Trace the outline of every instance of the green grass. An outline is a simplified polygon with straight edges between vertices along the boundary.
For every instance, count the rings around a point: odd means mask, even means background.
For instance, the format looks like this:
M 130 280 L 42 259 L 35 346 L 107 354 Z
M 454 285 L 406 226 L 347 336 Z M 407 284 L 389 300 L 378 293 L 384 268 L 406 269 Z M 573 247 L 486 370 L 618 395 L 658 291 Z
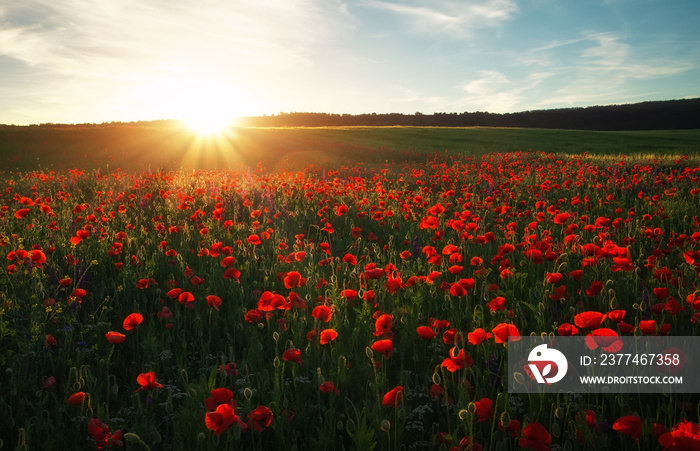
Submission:
M 254 166 L 259 162 L 270 170 L 283 167 L 300 168 L 307 164 L 337 167 L 358 162 L 373 163 L 389 161 L 423 160 L 426 152 L 479 155 L 497 152 L 542 151 L 547 153 L 568 154 L 625 155 L 636 158 L 651 155 L 678 156 L 696 156 L 700 154 L 700 130 L 613 132 L 531 129 L 486 128 L 381 127 L 299 128 L 233 128 L 222 138 L 202 138 L 189 131 L 175 128 L 158 128 L 141 125 L 106 125 L 83 129 L 57 129 L 34 127 L 0 128 L 0 171 L 28 171 L 42 168 L 61 169 L 75 167 L 106 170 L 117 168 L 128 171 L 163 168 L 172 169 L 187 168 L 223 169 L 241 165 Z
M 518 440 L 497 428 L 503 419 L 542 423 L 560 449 L 659 449 L 658 440 L 650 431 L 654 422 L 670 428 L 684 420 L 700 422 L 699 395 L 509 395 L 504 385 L 507 347 L 491 338 L 479 345 L 457 345 L 473 358 L 473 366 L 452 373 L 442 364 L 453 350 L 440 331 L 430 342 L 419 337 L 415 328 L 432 324 L 430 318 L 445 320 L 463 337 L 478 327 L 491 332 L 503 322 L 515 325 L 522 335 L 554 333 L 581 312 L 626 309 L 625 321 L 634 327 L 647 317 L 669 326 L 671 335 L 697 335 L 699 327 L 686 300 L 698 288 L 698 269 L 685 261 L 700 245 L 689 237 L 699 230 L 697 178 L 697 131 L 618 133 L 509 129 L 360 128 L 237 129 L 224 143 L 202 140 L 185 131 L 116 126 L 86 130 L 2 129 L 5 171 L 50 169 L 34 173 L 5 174 L 0 207 L 0 244 L 5 262 L 0 268 L 0 438 L 9 449 L 95 449 L 87 427 L 91 417 L 128 434 L 126 449 L 367 449 L 447 449 L 468 435 L 488 449 L 520 450 Z M 270 426 L 257 433 L 234 424 L 219 437 L 206 427 L 206 400 L 213 388 L 230 388 L 243 421 L 260 405 L 275 415 Z M 306 309 L 297 306 L 248 320 L 244 313 L 255 310 L 264 290 L 287 296 L 292 290 L 306 300 Z M 383 313 L 392 315 L 393 352 L 388 360 L 369 347 L 377 340 L 375 318 Z M 653 313 L 644 298 L 665 285 L 686 310 Z M 619 417 L 638 415 L 644 427 L 639 442 L 611 427 Z M 237 171 L 154 171 L 159 167 L 237 165 L 253 166 Z M 634 271 L 612 269 L 618 246 L 629 250 Z M 226 278 L 221 246 L 228 246 L 241 280 Z M 194 295 L 194 308 L 188 308 L 167 293 L 175 284 Z M 382 405 L 383 395 L 396 386 L 406 387 L 399 407 Z M 564 239 L 575 234 L 575 243 L 605 247 L 590 265 L 581 248 Z M 163 387 L 137 391 L 139 374 L 151 371 Z M 480 422 L 471 413 L 484 397 L 493 401 L 493 412 Z M 359 276 L 369 262 L 387 270 L 380 279 L 363 281 Z M 334 308 L 330 322 L 321 324 L 310 312 L 319 303 Z M 449 292 L 461 278 L 475 278 L 475 286 L 463 297 Z M 453 275 L 445 247 L 456 245 L 463 269 Z M 344 289 L 376 292 L 372 302 L 341 297 Z M 551 251 L 550 258 L 536 264 L 524 253 L 531 247 Z M 281 279 L 296 270 L 309 282 L 289 289 Z M 135 311 L 145 318 L 134 330 L 124 330 L 123 319 Z M 325 327 L 337 330 L 337 339 L 321 346 L 318 335 Z M 654 277 L 665 266 L 682 282 L 677 285 Z M 104 335 L 109 331 L 123 332 L 127 340 L 113 346 Z M 490 311 L 487 300 L 505 297 L 507 310 Z M 303 362 L 283 361 L 284 351 L 299 348 Z M 604 291 L 592 297 L 584 292 L 595 280 L 605 283 Z M 580 411 L 591 409 L 598 419 L 590 426 L 579 418 Z M 403 288 L 389 290 L 388 279 L 400 272 Z M 41 266 L 25 253 L 40 249 L 47 259 Z M 545 281 L 548 271 L 564 274 L 557 287 Z M 323 381 L 333 382 L 341 394 L 320 392 Z M 208 294 L 223 299 L 219 311 L 206 304 Z M 572 214 L 565 226 L 553 221 L 558 211 Z M 82 404 L 67 404 L 71 394 L 88 393 Z M 597 218 L 620 219 L 619 225 L 596 225 Z M 563 285 L 567 297 L 555 301 L 550 296 Z M 433 383 L 444 389 L 443 396 L 430 397 Z M 432 246 L 441 259 L 431 260 L 423 250 Z M 226 363 L 237 364 L 235 372 L 218 371 Z M 428 216 L 436 218 L 435 228 L 422 226 Z M 442 273 L 432 284 L 426 281 L 433 270 Z M 344 260 L 345 253 L 357 257 L 357 266 Z M 258 245 L 248 239 L 252 233 L 264 237 Z M 580 282 L 568 273 L 582 268 Z M 300 172 L 283 170 L 313 164 Z M 167 306 L 173 317 L 159 316 Z M 604 327 L 619 328 L 608 318 Z

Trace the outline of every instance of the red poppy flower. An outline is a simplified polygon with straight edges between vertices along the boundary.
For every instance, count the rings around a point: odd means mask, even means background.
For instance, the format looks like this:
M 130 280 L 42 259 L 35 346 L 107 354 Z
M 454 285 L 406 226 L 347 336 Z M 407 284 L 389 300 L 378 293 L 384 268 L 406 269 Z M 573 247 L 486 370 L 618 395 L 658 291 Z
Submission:
M 450 356 L 442 361 L 441 366 L 446 368 L 449 372 L 455 372 L 461 369 L 469 368 L 473 364 L 473 360 L 471 356 L 464 353 L 464 349 L 460 349 L 458 353 L 455 356 L 455 346 L 448 351 Z
M 339 391 L 331 381 L 325 381 L 324 383 L 319 386 L 319 390 L 324 393 L 335 393 L 337 396 L 340 392 Z
M 676 424 L 671 431 L 662 433 L 659 435 L 658 440 L 659 444 L 665 449 L 672 451 L 689 450 L 695 450 L 700 449 L 700 425 L 690 422 L 684 419 L 683 422 Z
M 426 340 L 430 340 L 434 338 L 437 334 L 434 330 L 433 328 L 426 326 L 419 326 L 416 330 L 418 334 L 422 339 Z
M 233 408 L 235 408 L 236 404 L 233 398 L 233 392 L 226 388 L 217 388 L 210 391 L 211 397 L 205 399 L 205 407 L 207 411 L 215 410 L 219 405 L 223 404 L 227 404 Z
M 470 290 L 474 288 L 476 283 L 475 279 L 471 278 L 467 279 L 460 279 L 457 283 L 461 286 L 466 290 Z
M 658 287 L 653 289 L 654 296 L 660 301 L 662 301 L 669 295 L 669 291 L 668 288 L 664 287 Z
M 320 332 L 319 338 L 320 336 L 320 345 L 324 345 L 336 339 L 338 335 L 338 333 L 333 329 L 325 329 Z
M 551 436 L 543 425 L 533 421 L 523 428 L 522 433 L 522 437 L 518 441 L 518 445 L 522 448 L 530 448 L 539 451 L 549 451 L 549 446 L 552 441 Z
M 282 356 L 283 360 L 293 363 L 297 363 L 301 365 L 303 360 L 302 359 L 300 350 L 295 348 L 290 348 L 284 352 Z
M 643 335 L 651 335 L 655 333 L 656 331 L 656 321 L 654 320 L 640 320 L 638 326 Z
M 328 307 L 324 305 L 318 305 L 313 309 L 311 313 L 312 317 L 316 318 L 320 321 L 325 322 L 329 322 L 332 317 L 332 310 Z
M 227 268 L 224 273 L 223 276 L 224 279 L 234 279 L 239 282 L 239 278 L 241 274 L 240 271 L 234 268 Z
M 401 400 L 404 387 L 402 386 L 397 386 L 385 394 L 382 401 L 383 406 L 390 407 L 398 407 L 398 404 Z
M 393 341 L 389 339 L 382 339 L 384 340 L 379 340 L 375 342 L 371 345 L 371 349 L 384 355 L 385 359 L 388 359 L 390 355 L 393 350 Z
M 574 270 L 568 273 L 569 276 L 576 281 L 580 281 L 581 278 L 583 274 L 583 271 L 579 269 L 580 270 Z
M 44 347 L 46 348 L 50 346 L 57 346 L 58 344 L 57 340 L 50 334 L 47 334 L 45 338 Z
M 487 333 L 484 329 L 478 328 L 473 331 L 468 333 L 468 342 L 475 346 L 480 344 L 492 336 L 491 333 Z
M 109 343 L 113 344 L 117 344 L 121 343 L 125 340 L 126 336 L 125 335 L 118 332 L 112 331 L 108 331 L 105 335 Z
M 174 288 L 166 292 L 166 297 L 167 296 L 172 299 L 178 299 L 178 298 L 183 291 L 182 289 L 178 288 Z
M 290 292 L 287 298 L 288 301 L 285 305 L 285 309 L 288 309 L 292 307 L 304 309 L 306 308 L 306 300 L 298 295 L 298 294 L 294 292 Z
M 251 234 L 247 239 L 247 242 L 250 244 L 257 245 L 261 244 L 261 241 L 259 236 L 255 234 Z
M 467 292 L 465 288 L 458 283 L 455 283 L 450 286 L 450 290 L 449 291 L 452 296 L 456 296 L 458 297 L 465 296 Z
M 205 422 L 207 428 L 214 431 L 214 435 L 220 435 L 230 426 L 234 423 L 239 421 L 239 419 L 234 413 L 234 408 L 227 404 L 220 404 L 215 411 L 206 413 Z
M 342 261 L 348 263 L 353 266 L 354 266 L 357 264 L 357 260 L 355 256 L 351 254 L 346 254 L 342 259 Z
M 629 415 L 617 419 L 613 424 L 613 429 L 631 437 L 637 442 L 642 430 L 642 420 L 638 417 L 634 415 Z
M 141 385 L 136 391 L 143 389 L 153 389 L 159 387 L 164 387 L 161 384 L 156 382 L 155 372 L 149 372 L 147 373 L 142 373 L 137 376 L 137 382 Z
M 593 330 L 599 328 L 604 320 L 606 319 L 607 315 L 596 311 L 587 311 L 576 315 L 574 318 L 574 322 L 577 327 L 582 328 L 587 328 Z
M 128 315 L 123 322 L 123 328 L 126 330 L 131 330 L 135 328 L 137 326 L 142 323 L 143 319 L 142 315 L 138 313 L 133 313 L 129 315 Z
M 605 328 L 597 328 L 585 337 L 585 342 L 588 348 L 592 350 L 601 347 L 605 352 L 612 353 L 618 352 L 622 348 L 623 344 L 617 333 L 611 329 Z
M 285 299 L 281 295 L 268 291 L 262 292 L 262 294 L 257 304 L 257 310 L 264 312 L 273 311 L 286 303 Z
M 186 306 L 191 306 L 194 300 L 194 296 L 191 292 L 183 291 L 178 297 L 178 301 L 180 304 L 184 304 Z
M 357 291 L 350 289 L 345 289 L 341 291 L 341 296 L 344 297 L 348 300 L 352 300 L 356 298 L 357 296 Z
M 484 421 L 488 419 L 492 416 L 493 412 L 493 406 L 492 408 L 493 403 L 491 399 L 487 398 L 482 398 L 481 400 L 474 403 L 476 407 L 474 414 L 477 415 L 478 419 L 477 421 L 480 422 Z
M 163 306 L 161 310 L 161 311 L 156 314 L 158 318 L 164 319 L 168 319 L 172 317 L 173 314 L 167 306 Z
M 579 330 L 574 326 L 569 323 L 563 323 L 558 327 L 557 331 L 558 335 L 563 336 L 570 336 L 578 334 Z
M 586 294 L 590 297 L 594 297 L 600 294 L 603 288 L 603 283 L 600 281 L 593 281 L 590 285 L 588 289 L 586 290 Z
M 546 272 L 546 279 L 548 283 L 553 283 L 551 284 L 558 283 L 563 278 L 562 274 L 558 273 L 552 273 Z
M 507 431 L 512 439 L 516 439 L 520 434 L 520 429 L 521 425 L 518 420 L 511 419 L 507 425 L 503 425 L 500 421 L 498 427 L 500 431 Z
M 556 224 L 564 225 L 569 220 L 570 216 L 568 213 L 560 213 L 554 216 L 553 222 Z
M 388 293 L 393 293 L 395 292 L 402 287 L 402 280 L 400 276 L 398 275 L 395 277 L 389 275 L 386 284 L 386 286 Z
M 209 295 L 206 297 L 207 303 L 208 305 L 213 308 L 217 310 L 219 310 L 219 306 L 221 305 L 222 301 L 223 300 L 219 297 L 214 295 Z
M 454 328 L 446 330 L 443 334 L 442 338 L 444 343 L 449 345 L 453 345 L 462 341 L 462 337 L 458 330 Z
M 611 310 L 613 311 L 608 312 L 607 316 L 612 321 L 616 323 L 620 323 L 623 319 L 626 313 L 626 310 Z
M 28 216 L 30 212 L 31 211 L 27 208 L 23 208 L 18 210 L 14 213 L 14 217 L 18 219 L 22 219 Z
M 454 265 L 450 267 L 449 266 L 448 270 L 451 274 L 455 275 L 460 273 L 463 269 L 463 267 L 462 266 Z
M 370 268 L 366 267 L 364 271 L 364 276 L 369 279 L 379 279 L 385 274 L 383 269 L 374 267 Z
M 496 343 L 505 343 L 509 341 L 515 341 L 520 340 L 520 334 L 516 326 L 509 324 L 505 323 L 501 323 L 491 330 L 494 337 Z
M 77 405 L 81 405 L 86 395 L 84 392 L 80 391 L 73 394 L 66 400 L 66 404 Z
M 375 336 L 379 336 L 385 333 L 389 333 L 392 326 L 393 317 L 388 314 L 382 314 L 376 319 L 375 324 L 375 332 L 373 333 Z
M 270 409 L 264 406 L 259 406 L 250 414 L 250 418 L 252 425 L 253 429 L 257 432 L 261 432 L 263 430 L 263 426 L 269 427 L 272 421 L 273 417 L 272 413 Z
M 38 268 L 41 268 L 44 262 L 45 263 L 47 259 L 47 258 L 43 251 L 39 250 L 34 250 L 30 251 L 30 257 L 34 262 Z
M 300 273 L 295 271 L 289 271 L 284 278 L 284 282 L 285 288 L 290 289 L 300 285 L 299 284 L 302 278 Z
M 234 264 L 235 260 L 236 259 L 232 256 L 226 256 L 220 261 L 220 265 L 225 268 L 229 268 L 230 267 Z
M 506 310 L 505 303 L 506 303 L 506 299 L 502 297 L 497 297 L 492 300 L 485 305 L 489 307 L 490 311 L 499 311 Z

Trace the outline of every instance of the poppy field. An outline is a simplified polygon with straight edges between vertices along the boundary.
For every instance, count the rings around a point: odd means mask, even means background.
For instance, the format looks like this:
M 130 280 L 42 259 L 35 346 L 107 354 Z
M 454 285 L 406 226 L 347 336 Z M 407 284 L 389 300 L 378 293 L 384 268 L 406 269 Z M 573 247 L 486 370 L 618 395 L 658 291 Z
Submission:
M 509 394 L 507 388 L 507 343 L 527 335 L 697 335 L 700 319 L 700 165 L 696 157 L 559 154 L 529 151 L 477 155 L 437 153 L 395 161 L 266 169 L 263 165 L 227 170 L 110 171 L 65 169 L 4 173 L 0 201 L 0 353 L 0 437 L 6 449 L 359 449 L 489 449 L 698 449 L 700 445 L 700 395 Z

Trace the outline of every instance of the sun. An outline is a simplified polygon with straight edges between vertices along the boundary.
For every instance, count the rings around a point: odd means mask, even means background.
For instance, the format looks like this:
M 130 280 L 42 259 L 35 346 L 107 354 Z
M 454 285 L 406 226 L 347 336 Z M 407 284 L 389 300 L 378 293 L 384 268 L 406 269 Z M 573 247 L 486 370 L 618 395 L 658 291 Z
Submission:
M 224 132 L 233 125 L 234 120 L 244 103 L 240 100 L 244 97 L 229 86 L 213 83 L 198 83 L 181 94 L 181 115 L 184 125 L 191 130 L 201 135 L 216 135 Z
M 187 117 L 182 118 L 184 126 L 200 135 L 217 135 L 223 133 L 234 124 L 234 118 L 224 112 L 219 111 L 211 106 L 208 108 L 205 106 Z
M 144 106 L 142 110 L 152 117 L 180 119 L 182 126 L 201 136 L 212 136 L 223 135 L 235 122 L 236 118 L 250 114 L 258 109 L 258 102 L 253 98 L 249 89 L 245 89 L 231 80 L 224 80 L 216 77 L 197 74 L 185 69 L 173 69 L 161 78 L 151 80 L 142 84 L 135 94 Z

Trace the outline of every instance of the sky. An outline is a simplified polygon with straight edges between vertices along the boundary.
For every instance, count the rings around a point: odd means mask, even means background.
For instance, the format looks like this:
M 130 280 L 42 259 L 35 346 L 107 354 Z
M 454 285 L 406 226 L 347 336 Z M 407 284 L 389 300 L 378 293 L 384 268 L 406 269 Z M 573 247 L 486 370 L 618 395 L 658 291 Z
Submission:
M 89 123 L 185 118 L 213 121 L 228 117 L 292 112 L 361 113 L 508 112 L 700 97 L 700 0 L 141 0 L 1 0 L 0 5 L 0 124 Z

